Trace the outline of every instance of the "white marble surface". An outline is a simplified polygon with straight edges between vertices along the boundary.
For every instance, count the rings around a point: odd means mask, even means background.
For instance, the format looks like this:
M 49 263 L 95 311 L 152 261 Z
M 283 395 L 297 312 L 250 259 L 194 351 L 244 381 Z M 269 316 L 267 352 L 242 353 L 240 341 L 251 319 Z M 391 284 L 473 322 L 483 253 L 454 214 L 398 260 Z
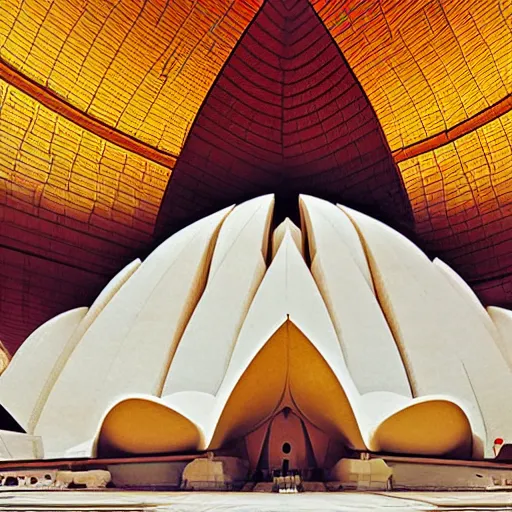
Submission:
M 320 512 L 360 512 L 377 510 L 396 511 L 420 511 L 437 510 L 436 506 L 414 499 L 408 499 L 368 493 L 306 493 L 294 495 L 288 495 L 265 493 L 197 493 L 140 492 L 110 491 L 58 491 L 38 492 L 34 491 L 0 492 L 0 510 L 25 510 L 29 511 L 42 510 L 65 510 L 69 511 L 82 510 L 122 511 L 127 510 L 163 512 L 206 512 L 210 511 L 221 512 L 229 511 L 244 512 L 298 512 L 309 511 Z
M 217 492 L 149 492 L 108 490 L 104 491 L 74 491 L 0 491 L 0 511 L 36 511 L 40 510 L 59 511 L 102 511 L 119 512 L 127 510 L 141 512 L 207 512 L 211 511 L 220 512 L 310 512 L 350 512 L 382 510 L 389 512 L 425 511 L 436 510 L 512 510 L 512 494 L 508 492 L 404 492 L 374 493 L 366 492 L 316 493 L 312 492 L 294 495 L 283 495 L 267 493 Z

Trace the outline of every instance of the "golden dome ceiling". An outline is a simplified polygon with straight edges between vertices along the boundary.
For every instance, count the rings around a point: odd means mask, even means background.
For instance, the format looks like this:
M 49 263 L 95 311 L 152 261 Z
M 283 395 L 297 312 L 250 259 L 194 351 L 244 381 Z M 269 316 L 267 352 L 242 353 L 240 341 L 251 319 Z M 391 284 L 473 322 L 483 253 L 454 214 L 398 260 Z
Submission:
M 14 350 L 37 325 L 64 309 L 89 301 L 129 258 L 154 246 L 156 235 L 172 228 L 175 216 L 182 223 L 225 205 L 274 188 L 315 194 L 379 212 L 394 224 L 412 227 L 411 209 L 416 241 L 431 254 L 439 254 L 457 269 L 485 300 L 504 305 L 512 303 L 511 165 L 512 7 L 510 0 L 425 1 L 421 0 L 356 0 L 334 2 L 326 0 L 119 0 L 4 0 L 0 5 L 0 338 Z M 285 169 L 281 174 L 263 164 L 269 153 L 277 155 L 275 165 Z M 226 141 L 220 151 L 217 141 L 205 141 L 205 129 Z M 338 54 L 321 52 L 335 42 Z M 221 178 L 215 161 L 228 171 Z M 233 82 L 240 89 L 230 90 L 223 82 Z

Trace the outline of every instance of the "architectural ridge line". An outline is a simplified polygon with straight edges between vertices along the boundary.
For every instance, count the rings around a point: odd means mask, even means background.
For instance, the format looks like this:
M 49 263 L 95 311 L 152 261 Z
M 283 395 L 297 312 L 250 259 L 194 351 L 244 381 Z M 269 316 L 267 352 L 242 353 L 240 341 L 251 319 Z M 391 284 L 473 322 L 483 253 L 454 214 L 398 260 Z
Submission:
M 109 142 L 141 156 L 158 164 L 172 169 L 178 156 L 160 150 L 117 129 L 109 126 L 105 123 L 90 116 L 67 102 L 54 93 L 17 70 L 0 58 L 0 78 L 54 112 L 64 117 L 75 124 Z
M 392 153 L 396 163 L 398 163 L 411 158 L 436 149 L 448 144 L 493 121 L 512 110 L 512 94 L 508 94 L 504 98 L 480 112 L 448 129 L 400 149 L 396 150 Z

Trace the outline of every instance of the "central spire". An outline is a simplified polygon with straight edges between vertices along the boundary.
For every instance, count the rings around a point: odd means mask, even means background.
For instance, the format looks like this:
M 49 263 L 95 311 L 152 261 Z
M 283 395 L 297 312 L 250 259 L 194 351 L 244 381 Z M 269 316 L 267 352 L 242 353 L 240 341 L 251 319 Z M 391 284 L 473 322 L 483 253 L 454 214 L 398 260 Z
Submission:
M 398 224 L 411 223 L 411 211 L 406 192 L 375 113 L 337 45 L 308 0 L 266 0 L 228 59 L 200 109 L 171 177 L 161 208 L 158 228 L 161 234 L 166 234 L 220 207 L 265 193 L 276 193 L 278 210 L 297 203 L 297 194 L 305 193 L 356 206 Z

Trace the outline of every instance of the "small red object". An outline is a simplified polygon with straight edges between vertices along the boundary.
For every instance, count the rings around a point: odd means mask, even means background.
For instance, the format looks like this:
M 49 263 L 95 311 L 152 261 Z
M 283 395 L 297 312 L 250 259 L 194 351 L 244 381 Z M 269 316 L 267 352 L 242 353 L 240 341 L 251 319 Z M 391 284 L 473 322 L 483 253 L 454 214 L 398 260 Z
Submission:
M 502 444 L 503 446 L 504 440 L 501 438 L 497 438 L 494 440 L 494 444 L 493 449 L 495 457 L 499 456 L 498 455 L 498 453 L 501 449 Z

